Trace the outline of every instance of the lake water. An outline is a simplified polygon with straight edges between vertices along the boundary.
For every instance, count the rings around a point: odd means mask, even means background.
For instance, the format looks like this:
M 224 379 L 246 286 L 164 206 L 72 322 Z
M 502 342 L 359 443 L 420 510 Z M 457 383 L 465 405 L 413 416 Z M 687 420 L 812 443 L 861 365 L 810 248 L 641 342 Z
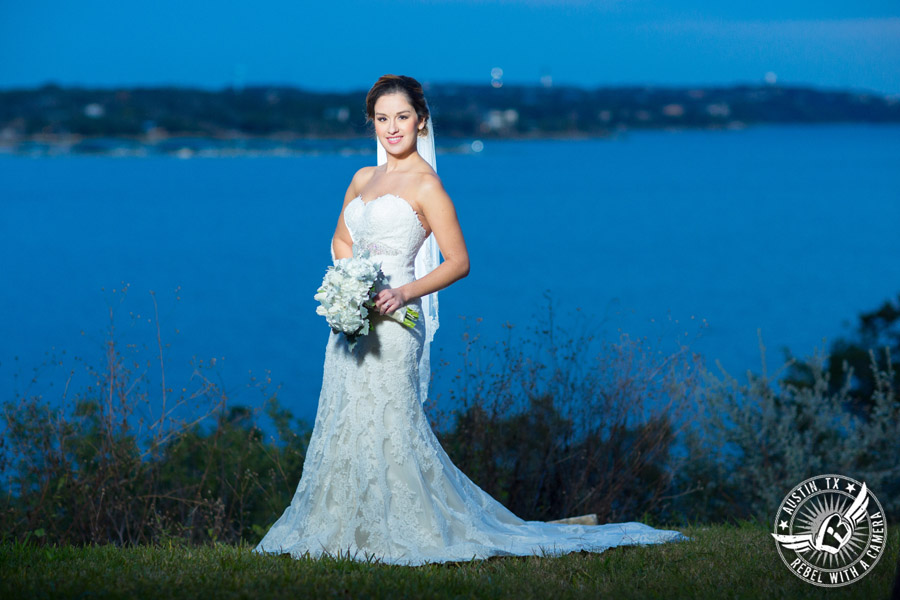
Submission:
M 506 320 L 523 328 L 544 317 L 548 293 L 561 317 L 576 307 L 601 332 L 689 339 L 709 362 L 718 359 L 733 375 L 760 369 L 757 328 L 768 349 L 770 368 L 779 364 L 781 346 L 803 356 L 849 329 L 856 316 L 900 292 L 900 127 L 842 126 L 762 127 L 731 131 L 635 132 L 611 140 L 486 142 L 482 153 L 438 155 L 438 170 L 458 210 L 471 255 L 471 275 L 440 294 L 442 325 L 436 342 L 437 356 L 455 364 L 466 324 L 482 316 L 482 340 L 501 339 Z M 155 346 L 149 290 L 156 290 L 168 363 L 167 382 L 178 385 L 190 375 L 189 360 L 217 358 L 218 375 L 234 400 L 257 404 L 260 397 L 244 389 L 249 374 L 270 371 L 283 403 L 304 418 L 314 416 L 328 331 L 312 297 L 329 262 L 329 242 L 351 173 L 374 160 L 372 155 L 212 158 L 70 156 L 47 158 L 0 156 L 0 380 L 7 399 L 13 391 L 52 394 L 50 370 L 29 385 L 33 367 L 65 349 L 64 371 L 77 355 L 99 364 L 110 306 L 117 306 L 117 328 L 126 341 Z M 119 305 L 122 282 L 129 284 L 127 299 Z M 434 390 L 446 395 L 449 377 Z

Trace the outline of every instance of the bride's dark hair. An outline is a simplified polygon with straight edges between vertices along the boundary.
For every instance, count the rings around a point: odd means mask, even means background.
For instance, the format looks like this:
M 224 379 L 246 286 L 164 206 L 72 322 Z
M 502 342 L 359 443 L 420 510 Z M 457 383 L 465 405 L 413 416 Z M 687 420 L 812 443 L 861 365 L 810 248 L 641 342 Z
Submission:
M 366 97 L 366 110 L 367 122 L 374 119 L 374 107 L 378 98 L 385 94 L 398 93 L 404 93 L 413 107 L 419 120 L 426 121 L 429 116 L 429 111 L 421 84 L 415 78 L 399 75 L 387 74 L 380 77 L 370 89 Z M 419 133 L 421 137 L 428 133 L 426 124 Z

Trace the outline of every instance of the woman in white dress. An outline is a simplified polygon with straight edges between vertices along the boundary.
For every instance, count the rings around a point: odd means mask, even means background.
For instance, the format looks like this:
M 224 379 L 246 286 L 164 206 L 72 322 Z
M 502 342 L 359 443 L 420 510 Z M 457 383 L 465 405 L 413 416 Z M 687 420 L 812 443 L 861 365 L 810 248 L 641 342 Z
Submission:
M 423 316 L 412 330 L 382 315 L 372 316 L 372 330 L 351 348 L 343 334 L 330 333 L 326 349 L 323 382 L 315 421 L 300 481 L 290 505 L 254 549 L 257 553 L 288 553 L 297 558 L 327 555 L 405 565 L 484 559 L 490 556 L 559 554 L 582 550 L 599 551 L 618 545 L 656 543 L 685 539 L 679 532 L 655 529 L 637 522 L 591 526 L 554 524 L 520 519 L 477 486 L 451 462 L 432 431 L 423 409 L 428 372 L 428 345 L 437 322 L 434 293 L 469 274 L 469 258 L 455 208 L 434 169 L 433 142 L 429 112 L 420 83 L 409 77 L 385 75 L 376 82 L 366 97 L 367 117 L 373 121 L 382 164 L 359 169 L 348 187 L 332 242 L 332 255 L 339 260 L 364 249 L 381 262 L 388 286 L 376 295 L 377 312 L 387 315 L 404 306 L 414 306 Z M 439 265 L 432 245 L 435 240 L 444 259 Z

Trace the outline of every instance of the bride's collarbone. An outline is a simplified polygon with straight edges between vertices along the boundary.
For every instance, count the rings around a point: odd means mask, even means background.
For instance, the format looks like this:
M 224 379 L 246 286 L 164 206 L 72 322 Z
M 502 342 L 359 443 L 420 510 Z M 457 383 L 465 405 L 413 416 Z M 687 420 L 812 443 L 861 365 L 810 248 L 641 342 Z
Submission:
M 421 210 L 417 202 L 412 199 L 407 195 L 399 194 L 392 192 L 377 193 L 365 192 L 360 192 L 356 197 L 361 201 L 363 205 L 367 205 L 377 200 L 387 197 L 392 197 L 404 202 L 410 207 L 420 222 L 423 228 L 426 232 L 430 233 L 427 226 L 427 221 Z
M 421 206 L 418 198 L 419 194 L 417 189 L 421 182 L 421 177 L 416 177 L 414 172 L 398 173 L 392 175 L 373 175 L 361 188 L 358 195 L 364 203 L 387 196 L 393 196 L 404 200 L 411 205 L 418 215 L 422 216 Z

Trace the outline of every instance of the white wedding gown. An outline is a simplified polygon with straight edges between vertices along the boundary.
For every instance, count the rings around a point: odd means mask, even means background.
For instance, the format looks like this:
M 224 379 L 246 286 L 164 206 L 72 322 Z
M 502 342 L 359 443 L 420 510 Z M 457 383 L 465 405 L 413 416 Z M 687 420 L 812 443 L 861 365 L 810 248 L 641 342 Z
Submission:
M 501 555 L 552 555 L 584 550 L 597 552 L 619 545 L 658 543 L 686 539 L 680 532 L 657 529 L 635 522 L 589 526 L 555 524 L 522 520 L 491 497 L 454 466 L 432 432 L 419 398 L 419 360 L 425 332 L 421 322 L 412 330 L 384 317 L 374 316 L 374 329 L 350 350 L 344 335 L 331 333 L 326 350 L 323 382 L 313 431 L 304 463 L 301 480 L 290 504 L 253 551 L 316 557 L 326 554 L 403 565 L 463 561 Z M 347 205 L 344 217 L 355 247 L 366 249 L 379 261 L 392 288 L 414 280 L 413 260 L 426 235 L 416 214 L 406 200 L 389 194 L 364 202 L 358 196 Z

